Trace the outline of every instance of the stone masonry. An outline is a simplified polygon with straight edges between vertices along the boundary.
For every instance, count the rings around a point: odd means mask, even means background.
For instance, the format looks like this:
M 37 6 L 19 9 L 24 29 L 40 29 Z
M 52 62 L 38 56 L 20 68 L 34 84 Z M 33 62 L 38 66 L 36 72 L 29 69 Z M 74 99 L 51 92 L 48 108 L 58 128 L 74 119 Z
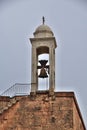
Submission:
M 14 98 L 6 97 L 0 97 L 0 130 L 86 130 L 81 114 L 76 101 L 75 96 L 73 92 L 54 92 L 56 93 L 52 96 L 49 95 L 49 91 L 38 91 L 35 96 L 31 94 L 31 95 L 26 96 L 12 97 Z M 6 108 L 7 106 L 7 109 L 3 109 Z

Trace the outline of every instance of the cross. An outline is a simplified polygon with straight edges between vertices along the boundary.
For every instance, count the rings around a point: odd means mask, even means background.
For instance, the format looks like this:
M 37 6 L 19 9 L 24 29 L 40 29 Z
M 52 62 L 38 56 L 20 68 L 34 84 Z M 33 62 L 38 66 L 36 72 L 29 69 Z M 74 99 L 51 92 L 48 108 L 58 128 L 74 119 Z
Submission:
M 45 17 L 43 15 L 42 19 L 43 25 L 45 22 Z

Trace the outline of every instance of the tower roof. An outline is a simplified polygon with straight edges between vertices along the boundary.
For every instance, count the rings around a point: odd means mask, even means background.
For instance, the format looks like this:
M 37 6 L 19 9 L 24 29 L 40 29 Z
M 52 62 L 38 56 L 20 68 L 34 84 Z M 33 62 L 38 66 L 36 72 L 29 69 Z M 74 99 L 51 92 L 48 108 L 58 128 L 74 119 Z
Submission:
M 42 24 L 43 25 L 38 26 L 35 31 L 36 32 L 40 32 L 45 31 L 53 33 L 52 32 L 51 28 L 47 25 L 43 24 Z
M 38 26 L 35 31 L 34 34 L 35 37 L 53 37 L 54 34 L 53 33 L 51 29 L 48 25 L 43 24 L 39 26 Z

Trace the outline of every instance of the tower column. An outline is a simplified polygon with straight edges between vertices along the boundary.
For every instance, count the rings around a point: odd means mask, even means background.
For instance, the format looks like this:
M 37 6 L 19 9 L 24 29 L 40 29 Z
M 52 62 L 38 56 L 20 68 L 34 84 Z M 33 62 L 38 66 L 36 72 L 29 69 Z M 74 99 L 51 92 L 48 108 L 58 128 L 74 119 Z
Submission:
M 49 89 L 50 93 L 54 92 L 55 86 L 55 49 L 54 49 L 51 47 L 49 51 L 49 56 L 50 68 L 49 67 L 50 71 L 49 77 L 50 75 L 49 80 Z
M 31 92 L 34 92 L 34 94 L 37 90 L 38 83 L 37 82 L 37 60 L 38 62 L 37 57 L 36 47 L 32 46 L 32 66 L 31 79 Z

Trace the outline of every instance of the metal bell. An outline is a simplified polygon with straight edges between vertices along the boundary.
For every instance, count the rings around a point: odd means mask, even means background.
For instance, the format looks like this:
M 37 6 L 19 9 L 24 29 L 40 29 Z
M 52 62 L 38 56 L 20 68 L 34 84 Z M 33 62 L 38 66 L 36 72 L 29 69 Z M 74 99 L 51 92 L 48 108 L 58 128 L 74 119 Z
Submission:
M 47 78 L 48 76 L 44 67 L 42 67 L 40 73 L 39 78 Z

